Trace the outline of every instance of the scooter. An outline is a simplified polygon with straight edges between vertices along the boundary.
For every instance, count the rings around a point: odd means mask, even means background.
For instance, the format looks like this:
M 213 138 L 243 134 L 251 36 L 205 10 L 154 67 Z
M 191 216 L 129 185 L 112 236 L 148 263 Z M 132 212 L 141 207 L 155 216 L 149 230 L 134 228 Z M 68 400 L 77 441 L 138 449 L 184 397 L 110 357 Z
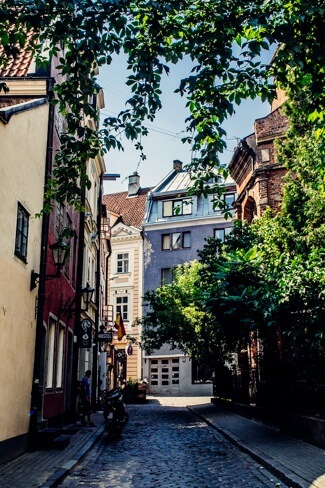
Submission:
M 124 404 L 123 397 L 123 393 L 121 388 L 116 388 L 112 390 L 107 392 L 103 397 L 103 410 L 105 430 L 110 438 L 117 438 L 121 435 L 122 428 L 128 420 L 129 417 Z

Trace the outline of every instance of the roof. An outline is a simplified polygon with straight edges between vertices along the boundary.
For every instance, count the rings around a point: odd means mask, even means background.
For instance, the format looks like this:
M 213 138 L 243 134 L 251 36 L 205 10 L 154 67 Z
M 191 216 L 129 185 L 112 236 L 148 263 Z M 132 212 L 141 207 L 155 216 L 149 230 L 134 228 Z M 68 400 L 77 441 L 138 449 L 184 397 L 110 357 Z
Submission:
M 26 37 L 25 46 L 21 47 L 18 43 L 14 46 L 17 50 L 17 54 L 15 57 L 11 55 L 8 57 L 4 48 L 0 43 L 0 58 L 8 59 L 8 63 L 3 66 L 0 63 L 0 77 L 24 77 L 28 75 L 29 71 L 32 61 L 33 56 L 31 51 L 27 49 L 31 42 L 34 33 L 32 31 L 27 33 Z
M 177 171 L 178 170 L 173 170 L 152 190 L 155 195 L 160 194 L 176 192 L 186 193 L 191 186 L 195 183 L 191 180 L 189 172 L 185 170 Z
M 112 212 L 120 216 L 119 222 L 122 220 L 124 224 L 137 228 L 141 228 L 146 206 L 147 195 L 151 190 L 151 188 L 141 188 L 135 196 L 129 196 L 127 191 L 106 195 L 103 196 L 103 201 L 106 206 L 108 212 Z

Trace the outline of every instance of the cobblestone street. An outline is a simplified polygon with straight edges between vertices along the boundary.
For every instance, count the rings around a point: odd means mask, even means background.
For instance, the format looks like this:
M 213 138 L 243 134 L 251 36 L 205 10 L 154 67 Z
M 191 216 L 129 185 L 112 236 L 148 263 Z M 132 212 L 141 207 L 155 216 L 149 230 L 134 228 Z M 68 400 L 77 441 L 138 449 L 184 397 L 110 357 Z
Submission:
M 199 488 L 240 488 L 245 487 L 256 488 L 280 486 L 284 488 L 286 485 L 229 442 L 214 429 L 193 415 L 184 405 L 205 404 L 206 398 L 172 398 L 166 397 L 150 398 L 146 405 L 128 405 L 130 419 L 119 440 L 107 442 L 105 433 L 81 462 L 59 486 L 66 488 L 101 488 L 114 486 L 120 488 L 148 488 L 163 487 L 174 488 L 178 487 Z

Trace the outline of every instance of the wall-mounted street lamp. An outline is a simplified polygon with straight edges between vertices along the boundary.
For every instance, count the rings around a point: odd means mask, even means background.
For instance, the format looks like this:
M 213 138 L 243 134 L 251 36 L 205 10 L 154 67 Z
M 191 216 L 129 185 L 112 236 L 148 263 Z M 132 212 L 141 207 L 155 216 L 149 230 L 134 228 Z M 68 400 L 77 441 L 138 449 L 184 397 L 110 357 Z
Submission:
M 54 275 L 48 275 L 41 277 L 39 273 L 37 273 L 32 269 L 31 274 L 30 290 L 35 289 L 40 280 L 45 281 L 59 277 L 67 256 L 69 248 L 69 244 L 65 242 L 59 237 L 58 241 L 49 246 L 52 251 L 53 259 L 55 265 L 57 269 L 57 273 Z
M 89 283 L 87 281 L 87 285 L 81 290 L 83 302 L 85 303 L 86 307 L 85 309 L 81 309 L 81 311 L 88 311 L 89 304 L 91 303 L 93 294 L 95 290 L 95 289 L 91 287 Z

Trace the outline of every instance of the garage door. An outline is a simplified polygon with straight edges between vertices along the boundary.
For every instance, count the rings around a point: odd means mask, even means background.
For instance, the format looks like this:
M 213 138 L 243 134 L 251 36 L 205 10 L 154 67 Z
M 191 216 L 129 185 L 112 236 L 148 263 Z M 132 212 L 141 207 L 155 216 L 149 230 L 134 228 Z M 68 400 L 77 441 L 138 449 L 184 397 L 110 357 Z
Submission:
M 173 394 L 177 394 L 179 391 L 179 358 L 172 358 L 168 359 L 150 359 L 150 392 L 154 393 Z

